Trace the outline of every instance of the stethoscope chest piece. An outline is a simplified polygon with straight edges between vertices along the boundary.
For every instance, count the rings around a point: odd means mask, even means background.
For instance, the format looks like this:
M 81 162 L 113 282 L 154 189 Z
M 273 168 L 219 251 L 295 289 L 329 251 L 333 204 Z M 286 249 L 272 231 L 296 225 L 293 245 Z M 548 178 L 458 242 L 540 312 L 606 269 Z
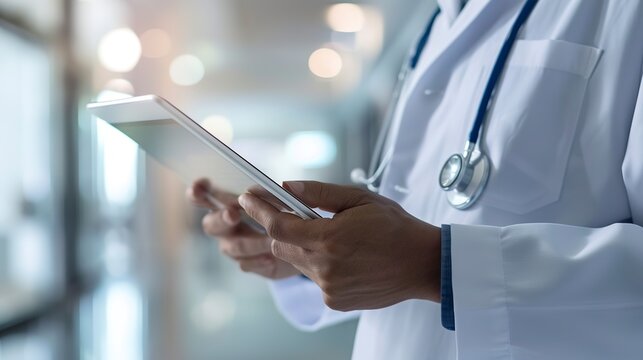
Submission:
M 439 185 L 446 193 L 448 201 L 453 207 L 462 210 L 469 208 L 478 200 L 487 185 L 490 174 L 490 161 L 478 144 L 478 140 L 482 133 L 490 102 L 517 37 L 519 31 L 526 21 L 539 0 L 526 0 L 514 21 L 502 45 L 492 69 L 478 106 L 473 124 L 463 153 L 450 156 L 441 169 L 439 176 Z M 368 177 L 363 170 L 357 169 L 350 175 L 355 182 L 368 185 L 369 189 L 377 191 L 376 182 L 382 175 L 386 167 L 392 158 L 392 147 L 386 152 L 381 151 L 386 143 L 384 135 L 379 137 L 376 155 Z M 400 74 L 403 75 L 415 68 L 430 35 L 432 27 L 440 11 L 439 7 L 433 15 L 419 41 L 416 49 L 408 64 Z M 395 93 L 398 100 L 404 76 L 400 76 L 400 80 Z M 385 129 L 390 129 L 393 111 L 389 111 Z M 375 165 L 380 154 L 384 154 L 379 165 Z
M 473 205 L 478 199 L 486 186 L 489 176 L 490 164 L 487 156 L 476 149 L 470 155 L 464 154 L 454 154 L 447 160 L 441 170 L 439 178 L 439 185 L 446 192 L 449 203 L 457 209 L 466 209 Z

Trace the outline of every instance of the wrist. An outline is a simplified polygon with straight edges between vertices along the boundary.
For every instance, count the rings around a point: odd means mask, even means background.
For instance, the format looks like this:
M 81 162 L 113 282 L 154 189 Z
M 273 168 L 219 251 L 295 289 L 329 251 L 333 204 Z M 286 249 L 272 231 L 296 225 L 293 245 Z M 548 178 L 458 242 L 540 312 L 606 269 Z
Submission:
M 440 299 L 441 271 L 441 228 L 424 223 L 424 227 L 416 240 L 417 245 L 414 256 L 419 260 L 416 262 L 413 279 L 414 287 L 414 292 L 410 298 L 417 299 L 427 300 L 439 303 Z

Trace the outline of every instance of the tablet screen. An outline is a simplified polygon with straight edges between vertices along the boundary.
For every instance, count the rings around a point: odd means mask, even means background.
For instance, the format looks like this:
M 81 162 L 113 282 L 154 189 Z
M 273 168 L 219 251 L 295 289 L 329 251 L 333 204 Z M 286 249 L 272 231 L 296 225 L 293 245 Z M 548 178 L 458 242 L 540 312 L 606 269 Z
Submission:
M 257 195 L 284 211 L 292 211 L 289 208 L 228 161 L 192 135 L 187 129 L 170 119 L 145 121 L 111 124 L 136 142 L 147 154 L 179 175 L 186 184 L 190 184 L 196 180 L 204 177 L 209 179 L 214 189 L 214 193 L 220 192 L 219 200 L 231 199 L 229 195 L 236 196 L 247 191 Z
M 151 95 L 113 101 L 89 104 L 88 109 L 99 118 L 103 119 L 137 143 L 144 152 L 175 173 L 188 185 L 201 178 L 208 178 L 217 193 L 222 194 L 221 198 L 236 199 L 237 195 L 249 191 L 265 199 L 282 210 L 293 212 L 306 219 L 320 218 L 319 214 L 307 206 L 237 154 L 171 104 L 159 97 Z
M 241 194 L 251 187 L 257 185 L 255 182 L 224 158 L 220 156 L 208 146 L 197 139 L 186 129 L 172 120 L 156 120 L 111 124 L 132 139 L 148 154 L 175 172 L 188 184 L 200 178 L 207 177 L 222 190 L 237 194 Z

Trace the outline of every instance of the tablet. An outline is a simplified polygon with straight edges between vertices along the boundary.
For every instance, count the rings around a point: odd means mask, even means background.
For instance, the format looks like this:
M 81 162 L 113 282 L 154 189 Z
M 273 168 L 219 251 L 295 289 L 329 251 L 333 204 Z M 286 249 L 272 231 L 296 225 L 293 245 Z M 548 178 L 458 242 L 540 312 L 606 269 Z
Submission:
M 208 178 L 217 192 L 235 196 L 248 191 L 261 197 L 280 207 L 305 219 L 320 219 L 320 215 L 282 187 L 170 103 L 159 96 L 148 95 L 106 102 L 90 103 L 87 107 L 92 114 L 108 123 L 133 140 L 150 156 L 173 171 L 188 185 L 201 178 Z

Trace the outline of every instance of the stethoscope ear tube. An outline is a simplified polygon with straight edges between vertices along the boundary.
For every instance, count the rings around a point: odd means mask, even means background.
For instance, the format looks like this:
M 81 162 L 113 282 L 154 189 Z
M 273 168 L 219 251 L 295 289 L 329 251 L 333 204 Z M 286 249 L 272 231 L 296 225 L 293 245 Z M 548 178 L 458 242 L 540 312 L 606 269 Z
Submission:
M 406 78 L 411 71 L 415 69 L 419 61 L 420 56 L 427 42 L 434 24 L 441 10 L 438 6 L 430 19 L 424 31 L 418 40 L 415 49 L 409 55 L 408 61 L 405 61 L 398 75 L 395 87 L 393 93 L 393 99 L 387 108 L 382 127 L 379 132 L 369 166 L 368 174 L 373 174 L 368 177 L 364 170 L 360 168 L 353 169 L 351 172 L 351 181 L 357 184 L 366 185 L 368 189 L 374 192 L 379 192 L 379 187 L 378 180 L 380 180 L 392 157 L 392 148 L 386 144 L 390 138 L 388 135 L 393 123 L 394 114 L 399 102 Z M 382 153 L 387 149 L 385 154 Z
M 399 101 L 405 82 L 407 75 L 411 69 L 405 64 L 399 73 L 398 78 L 393 93 L 393 100 L 387 108 L 385 116 L 385 120 L 379 132 L 369 166 L 368 177 L 362 168 L 356 168 L 351 171 L 351 181 L 354 183 L 367 186 L 370 191 L 379 192 L 379 187 L 378 180 L 380 180 L 384 171 L 389 164 L 392 154 L 393 149 L 385 143 L 391 139 L 388 135 L 392 127 L 393 120 L 395 111 Z

